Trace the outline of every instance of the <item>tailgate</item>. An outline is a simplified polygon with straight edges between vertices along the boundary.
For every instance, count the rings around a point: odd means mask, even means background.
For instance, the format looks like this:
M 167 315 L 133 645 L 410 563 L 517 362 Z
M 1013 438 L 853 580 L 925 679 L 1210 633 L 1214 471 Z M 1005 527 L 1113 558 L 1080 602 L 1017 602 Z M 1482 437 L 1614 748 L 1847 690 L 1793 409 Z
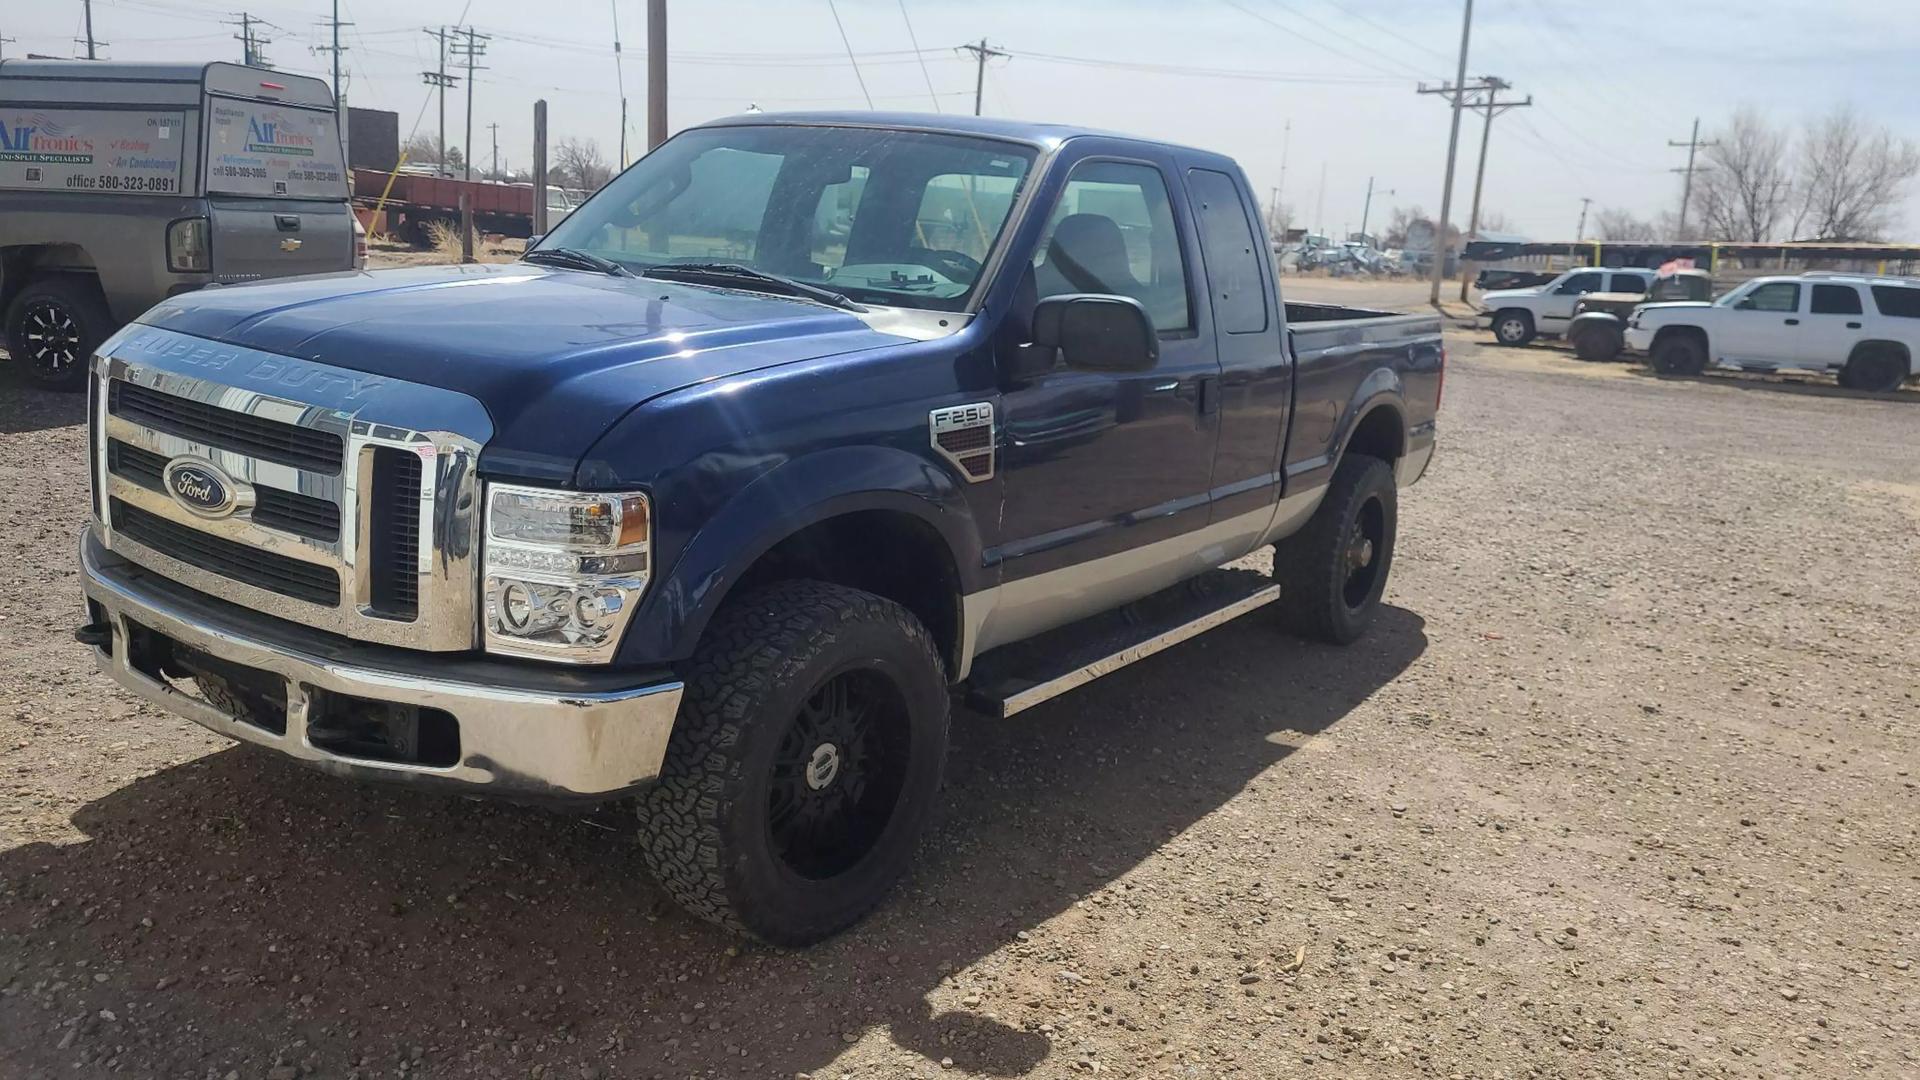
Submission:
M 353 269 L 355 245 L 351 211 L 344 201 L 242 198 L 214 196 L 209 199 L 211 236 L 210 249 L 214 279 L 225 284 L 299 275 Z

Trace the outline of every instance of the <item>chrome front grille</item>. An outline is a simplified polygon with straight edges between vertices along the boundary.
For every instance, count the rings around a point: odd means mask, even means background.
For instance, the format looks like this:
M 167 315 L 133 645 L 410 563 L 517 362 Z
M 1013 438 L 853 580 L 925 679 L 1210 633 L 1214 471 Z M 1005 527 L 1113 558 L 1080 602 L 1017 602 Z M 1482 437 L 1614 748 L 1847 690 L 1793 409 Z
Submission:
M 356 639 L 433 650 L 466 650 L 478 644 L 475 568 L 478 532 L 477 454 L 492 430 L 483 408 L 465 395 L 200 339 L 153 327 L 133 326 L 107 344 L 95 364 L 91 415 L 98 532 L 106 546 L 151 570 L 202 592 Z M 232 508 L 198 506 L 169 488 L 169 467 L 206 466 L 231 483 Z

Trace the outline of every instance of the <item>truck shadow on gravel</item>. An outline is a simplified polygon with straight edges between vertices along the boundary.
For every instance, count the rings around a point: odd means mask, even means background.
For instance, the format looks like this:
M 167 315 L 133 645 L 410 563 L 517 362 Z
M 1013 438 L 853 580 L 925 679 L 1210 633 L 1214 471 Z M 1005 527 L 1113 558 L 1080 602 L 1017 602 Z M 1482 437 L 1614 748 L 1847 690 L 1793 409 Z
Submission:
M 86 419 L 86 394 L 79 392 L 62 392 L 45 390 L 35 385 L 9 361 L 0 358 L 0 435 L 19 434 L 83 424 Z
M 580 817 L 338 782 L 246 748 L 229 748 L 133 781 L 75 813 L 83 843 L 27 845 L 0 855 L 0 1031 L 0 1072 L 13 1077 L 80 1073 L 293 1075 L 538 1076 L 580 1078 L 660 1075 L 787 1076 L 824 1069 L 856 1042 L 862 1059 L 893 1044 L 927 1059 L 914 1070 L 931 1076 L 945 1057 L 965 1071 L 1015 1077 L 1074 1050 L 1037 1029 L 1066 1007 L 1118 1026 L 1151 1021 L 1094 957 L 1076 956 L 1050 920 L 1097 917 L 1074 907 L 1123 876 L 1252 782 L 1289 783 L 1274 767 L 1406 669 L 1427 647 L 1423 619 L 1388 607 L 1365 643 L 1341 650 L 1288 639 L 1255 614 L 1007 722 L 957 713 L 946 795 L 911 876 L 867 923 L 811 951 L 781 951 L 744 943 L 679 913 L 648 880 L 621 810 Z M 1009 981 L 979 980 L 967 967 L 1002 948 L 1026 957 Z M 1138 958 L 1158 968 L 1191 958 L 1153 955 L 1145 926 Z M 1162 911 L 1180 900 L 1156 890 L 1138 893 L 1140 905 Z

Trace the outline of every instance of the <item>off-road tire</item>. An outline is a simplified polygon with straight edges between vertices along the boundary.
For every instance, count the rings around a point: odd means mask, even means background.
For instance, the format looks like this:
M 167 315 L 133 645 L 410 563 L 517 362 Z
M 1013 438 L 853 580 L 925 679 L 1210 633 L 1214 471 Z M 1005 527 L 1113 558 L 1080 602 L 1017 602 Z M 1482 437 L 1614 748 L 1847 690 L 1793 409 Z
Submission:
M 1856 350 L 1838 374 L 1839 385 L 1845 388 L 1869 392 L 1889 392 L 1899 389 L 1909 373 L 1898 352 L 1887 346 L 1868 345 Z
M 729 602 L 712 620 L 685 672 L 686 687 L 660 778 L 639 800 L 644 861 L 657 881 L 686 911 L 776 945 L 799 946 L 819 941 L 853 924 L 876 905 L 907 868 L 939 788 L 948 737 L 949 693 L 940 653 L 926 628 L 901 605 L 863 591 L 818 581 L 789 581 L 768 586 Z M 899 693 L 908 739 L 897 798 L 878 838 L 856 863 L 833 877 L 807 879 L 794 873 L 775 851 L 769 797 L 779 745 L 802 707 L 820 687 L 849 670 L 879 672 Z
M 1537 330 L 1531 313 L 1520 309 L 1505 309 L 1496 312 L 1491 324 L 1496 341 L 1500 344 L 1510 346 L 1524 346 L 1535 338 Z
M 1275 606 L 1285 627 L 1303 637 L 1344 646 L 1361 638 L 1375 618 L 1391 567 L 1397 526 L 1397 490 L 1394 471 L 1388 461 L 1351 453 L 1341 460 L 1322 502 L 1303 529 L 1275 545 L 1273 573 L 1283 592 Z M 1372 574 L 1361 596 L 1348 595 L 1353 571 L 1351 555 L 1362 515 L 1371 504 L 1378 507 L 1380 535 L 1373 539 Z
M 1699 375 L 1705 370 L 1707 362 L 1705 343 L 1698 333 L 1669 333 L 1659 338 L 1653 345 L 1649 355 L 1650 366 L 1658 373 L 1669 375 Z
M 1581 330 L 1574 335 L 1572 343 L 1580 359 L 1591 362 L 1602 362 L 1614 360 L 1620 353 L 1624 345 L 1622 333 L 1617 329 L 1604 326 Z
M 28 283 L 9 304 L 6 320 L 6 344 L 14 366 L 36 385 L 49 390 L 75 390 L 84 386 L 93 353 L 112 331 L 112 318 L 97 281 L 83 274 L 47 274 Z M 60 361 L 44 356 L 44 343 L 30 337 L 40 323 L 51 318 L 73 336 L 70 344 L 59 346 Z

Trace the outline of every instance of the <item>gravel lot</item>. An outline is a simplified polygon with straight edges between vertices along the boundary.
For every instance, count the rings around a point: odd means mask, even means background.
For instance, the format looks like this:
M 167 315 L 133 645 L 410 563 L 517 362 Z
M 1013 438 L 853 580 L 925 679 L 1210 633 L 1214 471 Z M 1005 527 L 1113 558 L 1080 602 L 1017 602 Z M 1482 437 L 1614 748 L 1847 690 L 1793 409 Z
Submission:
M 1920 1072 L 1920 711 L 1914 653 L 1920 601 L 1920 399 L 1873 400 L 1733 379 L 1662 381 L 1544 349 L 1494 350 L 1467 332 L 1453 342 L 1440 457 L 1403 503 L 1401 556 L 1378 632 L 1344 652 L 1285 639 L 1254 615 L 1009 722 L 957 717 L 947 793 L 913 876 L 869 923 L 806 953 L 747 946 L 680 915 L 647 880 L 621 812 L 582 817 L 348 785 L 227 744 L 116 692 L 74 643 L 73 539 L 86 513 L 79 398 L 0 391 L 0 648 L 14 659 L 0 670 L 0 1077 L 591 1077 L 1218 1076 L 1658 1077 L 1912 1076 Z M 1365 300 L 1365 288 L 1325 282 L 1328 299 Z

